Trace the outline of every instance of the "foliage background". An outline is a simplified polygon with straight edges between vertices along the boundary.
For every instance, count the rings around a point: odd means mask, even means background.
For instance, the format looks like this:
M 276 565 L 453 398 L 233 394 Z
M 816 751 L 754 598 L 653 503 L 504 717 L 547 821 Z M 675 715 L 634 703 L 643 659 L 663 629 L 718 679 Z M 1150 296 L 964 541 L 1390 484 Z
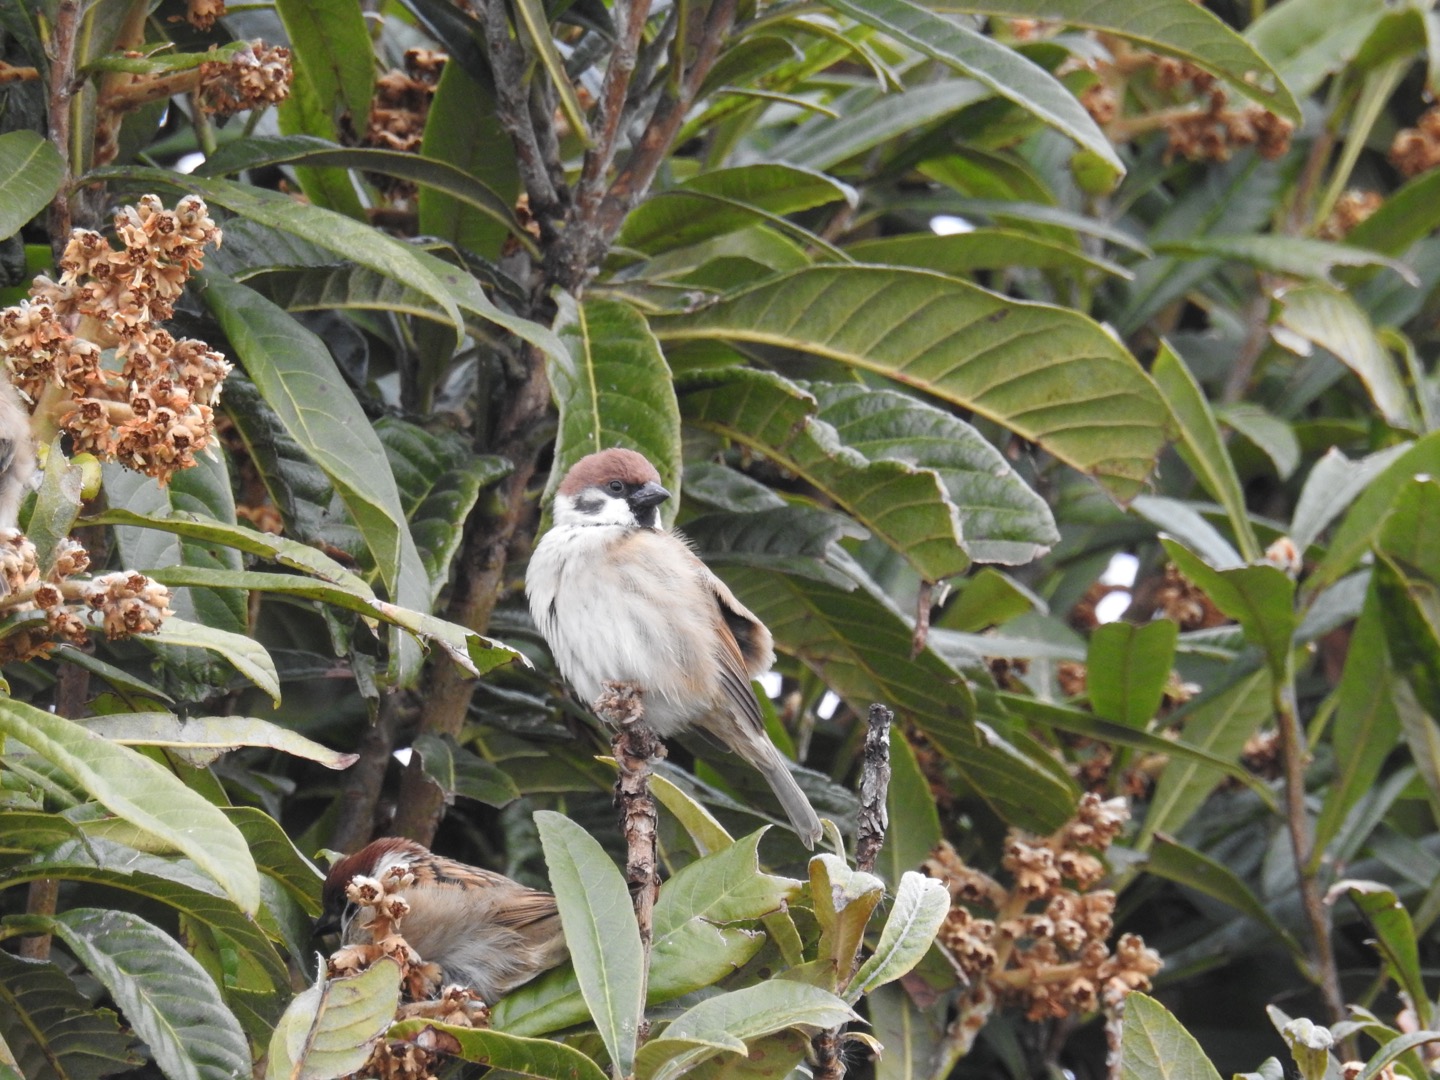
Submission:
M 1440 800 L 1440 571 L 1428 540 L 1437 516 L 1436 239 L 1435 15 L 1425 3 L 956 2 L 392 3 L 239 4 L 207 28 L 202 5 L 62 1 L 0 8 L 0 262 L 14 303 L 78 225 L 102 228 L 110 209 L 144 191 L 202 194 L 226 233 L 173 320 L 231 357 L 220 446 L 166 489 L 110 465 L 78 525 L 94 554 L 175 587 L 180 617 L 163 643 L 105 642 L 7 666 L 0 829 L 5 936 L 53 932 L 55 963 L 39 975 L 0 955 L 4 999 L 45 1034 L 0 1029 L 18 1060 L 37 1043 L 56 1051 L 36 1075 L 98 1075 L 137 1052 L 98 1005 L 118 1009 L 168 1076 L 248 1062 L 312 966 L 313 853 L 396 832 L 532 882 L 545 879 L 533 812 L 558 808 L 613 850 L 604 737 L 564 693 L 524 610 L 520 583 L 549 482 L 586 451 L 622 442 L 657 462 L 696 548 L 773 630 L 782 656 L 770 726 L 822 815 L 853 829 L 855 762 L 870 701 L 898 712 L 890 839 L 877 870 L 891 891 L 946 838 L 972 867 L 999 874 L 1007 827 L 1053 833 L 1085 789 L 1134 798 L 1132 827 L 1109 853 L 1119 929 L 1139 932 L 1167 961 L 1156 990 L 1224 1068 L 1252 1068 L 1278 1045 L 1263 1006 L 1336 1023 L 1346 1001 L 1373 1010 L 1372 1041 L 1393 1041 L 1405 992 L 1413 1025 L 1427 1026 Z M 1034 1020 L 1001 1008 L 958 1063 L 956 976 L 935 951 L 911 980 L 868 997 L 880 1075 L 1104 1070 L 1104 1024 L 1092 1007 Z M 663 775 L 679 788 L 661 840 L 671 873 L 706 851 L 696 801 L 738 836 L 766 821 L 763 784 L 705 747 L 676 746 Z M 178 970 L 234 1038 L 217 1063 L 188 1041 L 156 1042 L 171 1014 L 119 996 L 95 928 L 105 918 Z M 198 53 L 250 38 L 289 46 L 294 83 L 280 107 L 207 114 Z M 54 453 L 27 530 L 62 536 L 83 508 Z M 803 851 L 776 829 L 761 856 L 801 885 Z M 1134 585 L 1096 585 L 1118 552 L 1135 557 Z M 810 959 L 822 945 L 801 892 L 790 891 Z M 1107 591 L 1125 601 L 1119 623 L 1095 617 Z M 210 823 L 189 840 L 160 810 Z M 763 964 L 726 985 L 764 985 Z M 613 1064 L 614 1046 L 570 1040 Z

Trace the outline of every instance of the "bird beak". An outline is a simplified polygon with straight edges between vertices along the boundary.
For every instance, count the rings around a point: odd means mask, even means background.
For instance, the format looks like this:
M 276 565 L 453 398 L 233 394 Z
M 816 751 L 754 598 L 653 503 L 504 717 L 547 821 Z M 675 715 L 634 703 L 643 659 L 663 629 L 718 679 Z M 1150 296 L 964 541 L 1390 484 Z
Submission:
M 670 492 L 657 483 L 647 482 L 631 494 L 627 500 L 633 509 L 638 511 L 654 507 L 670 498 Z
M 328 934 L 338 933 L 341 929 L 341 921 L 338 914 L 326 911 L 320 915 L 315 925 L 313 933 L 315 937 L 322 937 Z

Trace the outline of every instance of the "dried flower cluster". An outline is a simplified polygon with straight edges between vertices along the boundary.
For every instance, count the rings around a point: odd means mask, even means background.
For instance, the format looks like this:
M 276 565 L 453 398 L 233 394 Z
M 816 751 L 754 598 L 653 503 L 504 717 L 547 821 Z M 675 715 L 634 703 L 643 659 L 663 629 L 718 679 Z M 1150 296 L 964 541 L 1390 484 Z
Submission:
M 388 71 L 377 80 L 364 140 L 366 145 L 409 152 L 419 148 L 432 98 L 448 57 L 444 52 L 413 47 L 404 54 L 404 69 Z
M 282 102 L 288 97 L 293 75 L 289 50 L 283 47 L 266 45 L 259 41 L 245 44 L 225 60 L 208 61 L 200 65 L 196 95 L 201 108 L 208 113 L 226 115 Z
M 389 867 L 378 879 L 357 874 L 346 887 L 347 898 L 357 906 L 356 920 L 368 931 L 370 943 L 344 945 L 329 958 L 326 971 L 331 978 L 355 974 L 384 957 L 392 958 L 400 967 L 404 992 L 410 1001 L 401 1005 L 396 1020 L 422 1018 L 462 1027 L 488 1027 L 490 1010 L 471 989 L 451 985 L 435 996 L 440 982 L 440 967 L 423 960 L 402 936 L 400 925 L 410 906 L 401 893 L 414 884 L 414 875 L 403 865 Z M 428 1028 L 411 1040 L 381 1040 L 364 1066 L 353 1077 L 387 1080 L 428 1080 L 446 1055 L 459 1051 L 452 1035 Z
M 45 621 L 23 620 L 0 641 L 0 664 L 46 656 L 59 641 L 84 646 L 97 616 L 110 640 L 157 631 L 165 618 L 171 615 L 169 590 L 146 576 L 132 571 L 122 571 L 85 579 L 91 561 L 84 547 L 70 537 L 59 540 L 49 572 L 42 573 L 33 543 L 17 530 L 0 530 L 0 587 L 5 591 L 0 601 L 0 613 L 6 618 L 33 612 L 43 613 Z
M 1122 934 L 1112 951 L 1106 943 L 1113 930 L 1114 892 L 1096 888 L 1107 872 L 1099 856 L 1120 833 L 1129 816 L 1124 799 L 1104 800 L 1090 793 L 1082 797 L 1076 817 L 1048 838 L 1010 831 L 1002 864 L 1012 883 L 1007 887 L 984 872 L 967 865 L 948 844 L 943 844 L 924 865 L 927 873 L 947 883 L 953 903 L 938 939 L 970 982 L 956 1023 L 963 1033 L 977 1031 L 996 1004 L 1023 1007 L 1029 1020 L 1057 1018 L 1119 1006 L 1129 991 L 1150 989 L 1150 979 L 1163 965 L 1158 955 L 1136 934 Z
M 190 273 L 201 266 L 203 247 L 221 239 L 203 201 L 191 195 L 166 211 L 156 196 L 148 195 L 116 215 L 114 228 L 125 248 L 117 252 L 100 233 L 75 229 L 63 255 L 60 282 L 37 276 L 27 301 L 0 311 L 0 352 L 16 385 L 35 403 L 39 431 L 58 427 L 70 433 L 76 451 L 113 459 L 167 483 L 175 471 L 195 465 L 194 454 L 211 444 L 214 407 L 230 365 L 204 341 L 175 338 L 157 323 L 169 317 Z M 107 362 L 107 352 L 113 349 L 114 363 Z
M 1164 570 L 1164 579 L 1156 591 L 1155 602 L 1159 614 L 1178 623 L 1182 631 L 1188 631 L 1219 626 L 1229 621 L 1204 592 L 1171 563 Z
M 212 29 L 215 21 L 226 13 L 226 6 L 224 0 L 187 0 L 186 20 L 199 31 L 208 31 Z
M 1112 61 L 1094 64 L 1101 80 L 1082 94 L 1081 101 L 1093 117 L 1116 141 L 1126 141 L 1154 130 L 1164 130 L 1168 136 L 1167 161 L 1179 156 L 1192 161 L 1227 161 L 1236 148 L 1253 146 L 1268 161 L 1282 156 L 1289 148 L 1293 123 L 1254 103 L 1232 108 L 1228 94 L 1214 76 L 1189 62 L 1133 49 L 1123 41 L 1102 35 L 1102 40 L 1111 49 Z M 1124 115 L 1124 105 L 1131 80 L 1145 79 L 1150 89 L 1178 105 L 1131 116 Z
M 1344 238 L 1359 225 L 1375 213 L 1384 204 L 1383 196 L 1378 192 L 1353 189 L 1347 191 L 1338 199 L 1332 212 L 1319 229 L 1320 239 L 1339 240 Z
M 1402 175 L 1409 177 L 1431 170 L 1440 164 L 1440 104 L 1429 109 L 1418 118 L 1415 127 L 1402 129 L 1394 137 L 1389 153 L 1389 160 Z

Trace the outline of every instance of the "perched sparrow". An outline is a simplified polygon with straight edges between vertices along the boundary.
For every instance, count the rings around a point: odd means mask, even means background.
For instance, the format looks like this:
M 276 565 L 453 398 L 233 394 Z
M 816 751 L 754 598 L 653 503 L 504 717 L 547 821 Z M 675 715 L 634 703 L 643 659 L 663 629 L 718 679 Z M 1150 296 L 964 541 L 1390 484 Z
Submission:
M 532 614 L 551 649 L 561 673 L 587 702 L 600 699 L 606 682 L 630 683 L 642 690 L 645 720 L 663 737 L 693 726 L 714 737 L 760 771 L 777 795 L 800 839 L 810 848 L 822 833 L 817 816 L 766 733 L 750 680 L 768 670 L 774 660 L 771 633 L 692 552 L 682 536 L 659 528 L 656 507 L 669 497 L 654 467 L 641 454 L 625 449 L 610 449 L 582 458 L 564 477 L 553 504 L 553 526 L 534 549 L 525 584 Z
M 554 897 L 498 874 L 435 855 L 415 841 L 391 837 L 376 840 L 359 851 L 336 861 L 327 874 L 323 889 L 324 910 L 317 931 L 339 928 L 345 944 L 369 943 L 369 933 L 354 921 L 354 905 L 347 900 L 345 888 L 357 874 L 378 879 L 387 869 L 402 863 L 415 881 L 401 892 L 410 908 L 399 929 L 404 938 L 423 959 L 442 968 L 444 982 L 468 985 L 490 1004 L 512 989 L 565 960 L 567 952 Z
M 0 372 L 0 529 L 12 529 L 17 526 L 20 503 L 35 478 L 36 457 L 29 413 L 25 410 L 15 386 Z

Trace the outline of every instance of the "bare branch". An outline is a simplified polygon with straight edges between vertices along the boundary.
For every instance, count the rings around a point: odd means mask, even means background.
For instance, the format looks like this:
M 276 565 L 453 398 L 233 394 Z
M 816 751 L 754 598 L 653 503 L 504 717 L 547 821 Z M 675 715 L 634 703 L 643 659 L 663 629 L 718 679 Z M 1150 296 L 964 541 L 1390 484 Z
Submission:
M 873 873 L 877 856 L 884 843 L 888 826 L 887 796 L 891 773 L 889 735 L 894 712 L 879 703 L 872 703 L 869 709 L 868 727 L 863 753 L 860 783 L 856 861 L 857 869 Z

